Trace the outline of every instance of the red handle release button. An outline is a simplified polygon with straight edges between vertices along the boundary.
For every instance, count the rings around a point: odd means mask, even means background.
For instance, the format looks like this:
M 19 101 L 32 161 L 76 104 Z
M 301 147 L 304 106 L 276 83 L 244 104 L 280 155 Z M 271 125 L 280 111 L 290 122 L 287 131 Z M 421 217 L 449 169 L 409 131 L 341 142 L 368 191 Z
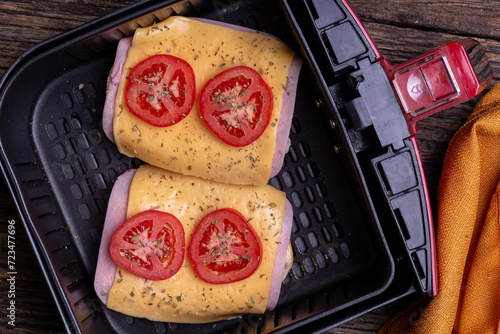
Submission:
M 416 133 L 418 120 L 437 112 L 463 102 L 477 95 L 490 84 L 493 74 L 486 56 L 479 42 L 471 38 L 447 44 L 405 63 L 395 66 L 388 60 L 382 58 L 381 63 L 397 95 L 404 112 L 409 129 L 412 134 Z

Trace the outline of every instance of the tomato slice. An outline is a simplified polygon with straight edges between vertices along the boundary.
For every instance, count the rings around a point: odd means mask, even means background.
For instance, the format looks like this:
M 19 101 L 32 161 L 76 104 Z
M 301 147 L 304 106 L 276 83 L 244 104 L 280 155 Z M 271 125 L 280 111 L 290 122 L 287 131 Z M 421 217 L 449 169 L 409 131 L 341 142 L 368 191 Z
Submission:
M 224 71 L 215 76 L 206 83 L 200 94 L 200 116 L 209 129 L 224 142 L 232 146 L 241 147 L 251 144 L 261 136 L 270 122 L 273 106 L 273 95 L 271 90 L 257 71 L 245 66 L 237 66 Z
M 182 59 L 171 55 L 155 55 L 142 61 L 132 68 L 129 74 L 126 86 L 125 97 L 127 107 L 136 116 L 154 126 L 161 127 L 169 126 L 175 124 L 187 116 L 192 109 L 195 99 L 196 92 L 195 83 L 195 75 L 193 70 L 189 63 Z
M 248 277 L 254 273 L 258 267 L 261 261 L 262 249 L 260 241 L 258 237 L 244 216 L 236 210 L 226 208 L 217 210 L 203 217 L 195 230 L 189 245 L 188 252 L 191 262 L 196 273 L 200 278 L 206 282 L 216 284 L 221 284 L 235 282 Z
M 115 263 L 120 267 L 139 277 L 151 280 L 163 280 L 172 277 L 180 269 L 184 259 L 185 249 L 185 236 L 182 223 L 174 216 L 168 213 L 154 210 L 146 210 L 135 215 L 123 223 L 114 233 L 111 241 L 110 250 L 111 256 Z

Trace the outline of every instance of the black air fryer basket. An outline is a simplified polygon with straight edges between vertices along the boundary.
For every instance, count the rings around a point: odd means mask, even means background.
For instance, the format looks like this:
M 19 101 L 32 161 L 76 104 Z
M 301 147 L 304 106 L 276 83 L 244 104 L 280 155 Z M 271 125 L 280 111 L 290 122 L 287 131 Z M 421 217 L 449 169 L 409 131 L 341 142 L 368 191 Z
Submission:
M 306 332 L 324 331 L 390 302 L 412 294 L 433 295 L 433 237 L 425 185 L 415 139 L 410 134 L 394 92 L 379 63 L 379 55 L 356 17 L 344 1 L 285 0 L 281 2 L 265 0 L 151 1 L 137 3 L 51 39 L 31 49 L 12 64 L 0 83 L 0 120 L 1 166 L 68 332 L 83 333 L 161 333 Z M 142 162 L 121 155 L 103 133 L 101 122 L 107 76 L 111 68 L 118 40 L 133 34 L 134 30 L 165 19 L 172 15 L 200 17 L 246 26 L 270 33 L 282 39 L 302 56 L 304 63 L 299 82 L 289 150 L 282 171 L 269 183 L 286 193 L 295 210 L 291 241 L 295 257 L 291 272 L 284 281 L 278 305 L 274 312 L 203 325 L 191 325 L 153 322 L 116 313 L 102 305 L 93 288 L 99 244 L 109 195 L 117 176 Z

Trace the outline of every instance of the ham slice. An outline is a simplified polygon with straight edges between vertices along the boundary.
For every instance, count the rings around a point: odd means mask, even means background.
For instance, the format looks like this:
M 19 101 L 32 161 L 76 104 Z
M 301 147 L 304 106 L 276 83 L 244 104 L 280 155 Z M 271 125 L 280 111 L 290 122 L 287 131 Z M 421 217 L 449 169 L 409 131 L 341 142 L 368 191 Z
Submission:
M 297 56 L 293 59 L 288 76 L 289 79 L 287 87 L 283 95 L 283 104 L 277 130 L 276 142 L 276 146 L 272 162 L 271 173 L 270 177 L 274 177 L 282 168 L 284 157 L 288 150 L 289 136 L 292 121 L 295 102 L 298 79 L 303 61 Z M 114 64 L 110 72 L 108 79 L 102 124 L 104 132 L 111 141 L 115 142 L 113 131 L 113 125 L 114 105 L 123 68 L 123 64 L 126 59 L 128 50 L 132 42 L 132 37 L 128 37 L 120 40 L 117 48 Z M 253 33 L 260 33 L 266 35 L 270 35 L 255 30 L 235 25 L 214 21 L 203 19 L 198 20 L 208 23 L 221 25 L 230 28 Z
M 289 245 L 293 216 L 293 210 L 290 202 L 287 199 L 285 206 L 284 220 L 279 244 L 275 262 L 271 284 L 270 293 L 266 310 L 271 312 L 276 307 L 279 297 L 281 289 L 282 281 L 285 277 L 284 272 L 290 269 L 291 263 L 287 264 L 287 251 L 289 251 Z
M 130 170 L 119 176 L 115 182 L 111 193 L 102 234 L 95 277 L 94 286 L 96 293 L 105 305 L 107 301 L 107 294 L 112 285 L 116 271 L 116 265 L 112 259 L 109 251 L 110 247 L 111 238 L 114 232 L 126 219 L 127 206 L 129 190 L 131 182 L 136 170 Z
M 130 186 L 136 170 L 131 170 L 119 176 L 114 185 L 109 199 L 107 212 L 103 229 L 94 284 L 95 291 L 102 302 L 107 305 L 107 294 L 113 283 L 115 277 L 117 266 L 112 259 L 109 252 L 110 242 L 112 236 L 114 232 L 126 219 L 127 206 Z M 282 281 L 291 264 L 286 261 L 289 245 L 293 216 L 293 211 L 290 202 L 286 200 L 284 216 L 281 235 L 273 270 L 270 293 L 267 305 L 266 310 L 273 310 L 277 303 L 280 293 Z

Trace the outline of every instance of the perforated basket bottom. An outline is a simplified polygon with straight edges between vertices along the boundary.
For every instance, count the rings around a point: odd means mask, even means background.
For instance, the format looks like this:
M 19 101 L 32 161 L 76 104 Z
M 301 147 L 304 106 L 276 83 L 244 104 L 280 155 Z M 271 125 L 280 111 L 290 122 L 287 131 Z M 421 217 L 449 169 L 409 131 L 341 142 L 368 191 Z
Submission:
M 91 281 L 95 273 L 95 266 L 108 197 L 116 177 L 128 169 L 139 165 L 140 161 L 123 156 L 105 136 L 101 127 L 102 106 L 104 99 L 105 77 L 95 77 L 95 73 L 106 73 L 110 63 L 107 58 L 98 58 L 67 71 L 48 85 L 46 90 L 40 97 L 33 117 L 33 136 L 36 147 L 48 178 L 57 197 L 63 219 L 44 233 L 49 250 L 54 254 L 68 252 L 75 246 L 79 258 L 66 260 L 58 269 L 66 281 L 63 286 L 71 292 L 80 280 Z M 286 193 L 294 208 L 294 216 L 291 241 L 295 257 L 291 272 L 284 281 L 279 306 L 301 301 L 317 293 L 328 289 L 362 273 L 373 270 L 377 255 L 384 252 L 380 245 L 372 241 L 375 233 L 366 223 L 369 218 L 364 216 L 339 163 L 332 151 L 333 144 L 321 114 L 307 98 L 315 95 L 302 83 L 298 90 L 303 93 L 298 97 L 297 108 L 291 131 L 291 147 L 286 156 L 284 166 L 279 175 L 270 180 L 270 184 Z M 89 269 L 83 273 L 77 263 Z M 378 284 L 384 285 L 383 277 Z

